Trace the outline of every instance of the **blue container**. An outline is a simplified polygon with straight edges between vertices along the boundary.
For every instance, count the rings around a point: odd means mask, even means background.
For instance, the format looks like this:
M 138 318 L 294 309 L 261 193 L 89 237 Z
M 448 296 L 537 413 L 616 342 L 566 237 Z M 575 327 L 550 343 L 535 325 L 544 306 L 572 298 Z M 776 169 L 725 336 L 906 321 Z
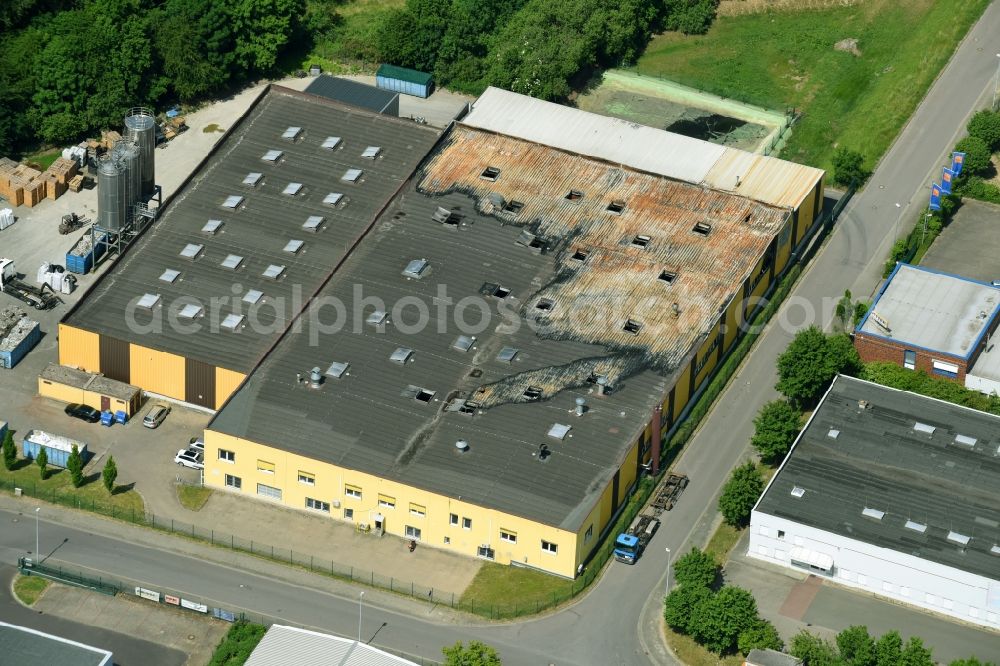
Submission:
M 128 417 L 125 411 L 119 410 L 114 413 L 116 423 L 123 425 L 127 423 Z
M 101 412 L 101 419 L 100 421 L 102 425 L 109 427 L 113 425 L 115 421 L 114 413 L 111 410 Z
M 106 243 L 105 245 L 106 234 L 98 234 L 96 240 L 94 247 L 86 254 L 75 254 L 75 246 L 66 255 L 66 267 L 69 272 L 79 274 L 85 274 L 90 272 L 94 265 L 104 254 L 106 250 Z
M 410 69 L 386 64 L 379 66 L 376 77 L 376 84 L 377 88 L 401 93 L 423 98 L 429 97 L 433 90 L 433 77 L 429 74 Z
M 41 449 L 45 449 L 48 465 L 65 468 L 72 449 L 72 445 L 76 444 L 83 460 L 85 463 L 89 455 L 85 444 L 60 436 L 54 436 L 38 430 L 31 430 L 25 435 L 22 445 L 22 450 L 24 457 L 34 460 Z
M 41 339 L 41 332 L 37 321 L 31 330 L 16 347 L 9 351 L 0 351 L 0 367 L 10 369 L 17 365 L 23 358 Z

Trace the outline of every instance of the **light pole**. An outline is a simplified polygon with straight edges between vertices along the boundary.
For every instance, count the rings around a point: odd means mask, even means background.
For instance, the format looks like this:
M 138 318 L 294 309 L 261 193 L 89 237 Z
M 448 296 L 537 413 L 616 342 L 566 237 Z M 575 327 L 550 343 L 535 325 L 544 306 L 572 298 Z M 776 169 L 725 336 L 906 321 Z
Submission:
M 36 561 L 38 561 L 40 557 L 39 548 L 39 517 L 40 507 L 36 507 L 35 511 L 36 521 L 36 546 L 35 553 Z
M 1000 53 L 997 53 L 998 63 L 997 72 L 995 78 L 995 83 L 992 107 L 991 107 L 995 112 L 998 108 L 998 100 L 1000 100 Z
M 669 547 L 665 548 L 667 556 L 667 574 L 665 590 L 665 597 L 669 595 L 670 589 L 670 579 L 671 575 L 670 571 L 670 567 L 671 551 Z
M 362 617 L 362 603 L 364 592 L 362 591 L 359 595 L 359 612 L 358 635 L 358 642 L 360 645 L 361 639 Z

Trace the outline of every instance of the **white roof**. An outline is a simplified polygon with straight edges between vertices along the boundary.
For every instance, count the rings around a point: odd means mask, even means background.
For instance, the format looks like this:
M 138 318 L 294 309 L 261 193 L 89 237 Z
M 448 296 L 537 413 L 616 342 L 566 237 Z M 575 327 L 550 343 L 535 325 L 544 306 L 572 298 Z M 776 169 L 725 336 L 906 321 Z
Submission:
M 723 146 L 681 135 L 536 99 L 490 86 L 478 99 L 461 124 L 518 138 L 570 152 L 596 158 L 682 181 L 742 195 L 761 202 L 782 207 L 795 207 L 803 201 L 824 175 L 822 170 Z
M 300 666 L 416 666 L 416 663 L 393 655 L 359 641 L 281 625 L 273 625 L 268 631 L 247 660 L 244 666 L 286 666 L 291 663 Z

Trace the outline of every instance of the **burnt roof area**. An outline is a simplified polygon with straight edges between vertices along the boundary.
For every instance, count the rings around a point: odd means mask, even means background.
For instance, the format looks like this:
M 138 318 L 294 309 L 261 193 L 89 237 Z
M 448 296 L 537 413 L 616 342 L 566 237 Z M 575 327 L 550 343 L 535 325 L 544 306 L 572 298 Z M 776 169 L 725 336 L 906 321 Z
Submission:
M 301 327 L 294 327 L 216 416 L 208 428 L 566 529 L 577 531 L 670 388 L 782 226 L 788 211 L 490 132 L 456 126 L 421 166 L 415 183 L 398 196 L 320 294 Z M 325 376 L 317 389 L 306 380 L 315 366 Z M 599 381 L 611 389 L 600 396 Z
M 842 376 L 837 378 L 757 506 L 756 510 L 857 540 L 997 580 L 1000 546 L 1000 417 L 918 395 Z
M 244 373 L 254 368 L 312 294 L 319 288 L 437 141 L 441 132 L 423 126 L 272 85 L 219 144 L 192 177 L 167 203 L 155 224 L 135 242 L 64 319 L 69 325 Z M 234 314 L 235 331 L 222 324 Z M 362 157 L 371 146 L 379 149 L 374 157 Z M 344 180 L 351 170 L 359 172 L 353 180 Z

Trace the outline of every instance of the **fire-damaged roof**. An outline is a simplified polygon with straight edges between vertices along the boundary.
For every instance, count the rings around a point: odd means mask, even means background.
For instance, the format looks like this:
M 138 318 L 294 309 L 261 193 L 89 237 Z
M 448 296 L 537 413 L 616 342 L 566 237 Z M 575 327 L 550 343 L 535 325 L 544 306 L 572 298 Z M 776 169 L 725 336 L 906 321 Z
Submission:
M 419 182 L 399 195 L 317 298 L 321 308 L 289 332 L 210 424 L 211 429 L 570 530 L 578 529 L 667 392 L 781 228 L 789 211 L 523 140 L 459 125 L 446 136 L 417 173 Z M 318 389 L 301 380 L 315 366 L 327 375 Z M 611 394 L 598 396 L 598 381 L 607 381 Z M 578 397 L 585 401 L 583 416 L 575 415 Z

